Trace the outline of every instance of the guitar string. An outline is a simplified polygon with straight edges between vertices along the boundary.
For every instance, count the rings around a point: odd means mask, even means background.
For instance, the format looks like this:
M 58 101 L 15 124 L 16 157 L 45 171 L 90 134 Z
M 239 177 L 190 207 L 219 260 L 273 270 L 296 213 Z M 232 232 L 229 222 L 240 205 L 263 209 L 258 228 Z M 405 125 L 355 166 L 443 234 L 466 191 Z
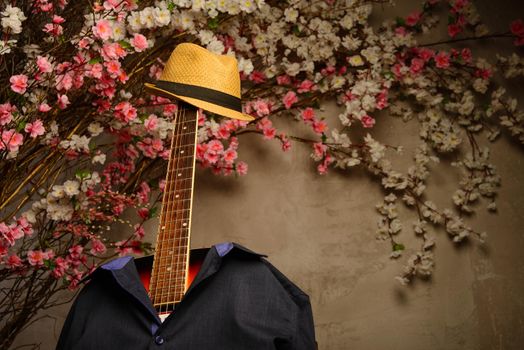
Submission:
M 190 218 L 190 211 L 183 210 L 182 213 L 183 222 L 179 230 L 181 241 L 180 247 L 184 250 L 184 254 L 177 254 L 177 271 L 179 271 L 180 282 L 176 285 L 180 289 L 179 294 L 181 300 L 184 293 L 187 273 L 186 268 L 187 270 L 186 262 L 188 258 Z M 184 144 L 187 148 L 195 147 L 194 141 L 194 134 L 196 131 L 193 126 L 194 122 L 198 119 L 192 119 L 196 114 L 195 108 L 188 111 L 189 115 L 185 123 L 186 124 L 185 128 L 189 128 L 189 132 L 183 134 Z M 190 163 L 189 167 L 186 166 L 184 169 L 193 169 L 194 163 L 194 152 L 192 152 L 193 158 L 190 157 L 186 158 Z M 186 197 L 181 203 L 183 204 L 182 208 L 185 209 Z M 192 191 L 190 190 L 189 193 L 189 198 L 191 198 Z M 186 179 L 180 182 L 185 185 Z M 188 185 L 190 189 L 192 188 L 192 183 Z M 193 134 L 193 140 L 191 143 L 191 136 Z M 187 228 L 187 233 L 184 229 Z
M 192 213 L 192 209 L 194 186 L 196 167 L 196 154 L 198 138 L 199 111 L 194 108 L 193 113 L 194 118 L 191 125 L 193 131 L 193 135 L 190 143 L 192 146 L 192 158 L 190 158 L 191 166 L 191 171 L 190 196 L 188 216 L 188 222 L 186 250 L 185 249 L 186 255 L 183 264 L 184 278 L 185 276 L 183 288 L 186 293 L 186 287 L 189 287 L 188 283 L 189 281 L 189 269 L 190 249 L 191 241 L 190 237 L 191 229 Z
M 181 224 L 177 232 L 179 235 L 175 235 L 175 240 L 177 236 L 180 238 L 179 248 L 185 249 L 186 256 L 183 254 L 178 254 L 177 257 L 176 270 L 178 274 L 177 280 L 183 280 L 175 284 L 175 293 L 181 299 L 185 289 L 185 281 L 186 273 L 184 263 L 187 258 L 188 241 L 186 242 L 187 238 L 184 229 L 184 224 L 189 230 L 189 217 L 185 217 L 187 210 L 182 210 L 181 220 Z M 191 118 L 195 115 L 194 108 L 186 111 L 188 113 L 188 117 L 184 119 L 184 130 L 190 127 L 190 132 L 182 134 L 182 137 L 184 148 L 188 148 L 190 145 L 187 139 L 192 134 L 191 123 L 195 120 Z M 192 168 L 187 166 L 185 159 L 191 160 L 191 156 L 183 159 L 183 165 L 182 169 L 189 169 Z M 185 209 L 186 198 L 179 202 L 182 204 L 182 208 Z M 179 182 L 185 190 L 185 180 Z M 182 259 L 182 262 L 179 260 Z M 191 191 L 189 191 L 190 195 Z
M 159 290 L 159 284 L 161 283 L 160 272 L 162 269 L 162 258 L 164 257 L 167 231 L 166 229 L 167 225 L 166 220 L 169 214 L 168 215 L 169 208 L 172 203 L 171 198 L 171 190 L 172 182 L 171 180 L 172 174 L 168 171 L 173 167 L 174 145 L 176 143 L 177 131 L 177 126 L 179 122 L 180 118 L 179 113 L 176 113 L 175 121 L 175 125 L 173 129 L 171 146 L 167 172 L 166 178 L 165 191 L 167 192 L 165 198 L 167 201 L 165 204 L 163 203 L 162 207 L 165 208 L 165 214 L 161 223 L 162 241 L 157 248 L 160 249 L 159 256 L 159 265 L 157 271 L 155 271 L 157 283 L 156 286 L 156 294 L 155 303 L 160 304 L 162 303 L 162 296 L 163 292 Z M 161 304 L 159 308 L 159 313 L 163 312 Z
M 172 297 L 171 294 L 171 287 L 173 284 L 173 278 L 170 272 L 168 291 L 168 299 L 172 298 L 175 300 L 167 300 L 167 302 L 171 302 L 174 304 L 178 296 L 179 292 L 179 283 L 176 283 L 177 278 L 180 276 L 179 265 L 179 254 L 176 257 L 176 262 L 173 267 L 173 263 L 171 267 L 175 274 L 174 287 L 173 285 L 174 292 Z M 184 161 L 182 161 L 182 166 L 178 165 L 181 160 L 178 156 L 181 150 L 181 146 L 186 144 L 185 140 L 185 136 L 182 131 L 187 128 L 186 123 L 186 113 L 189 111 L 184 107 L 182 110 L 183 117 L 181 119 L 180 125 L 182 129 L 180 132 L 180 144 L 178 144 L 177 149 L 176 168 L 176 173 L 182 169 Z M 176 239 L 180 231 L 178 229 L 179 225 L 179 221 L 183 223 L 184 217 L 183 213 L 182 215 L 175 215 L 174 232 L 174 238 Z M 179 188 L 183 181 L 175 181 L 175 193 L 178 193 Z M 177 201 L 176 206 L 177 210 L 181 204 L 183 208 L 184 203 L 183 201 Z M 172 250 L 172 254 L 174 253 Z
M 184 122 L 185 118 L 185 108 L 180 108 L 180 103 L 178 106 L 179 114 L 179 120 L 176 126 L 178 130 L 177 134 L 176 147 L 172 150 L 173 154 L 174 160 L 176 160 L 173 170 L 177 170 L 178 168 L 178 161 L 179 163 L 178 153 L 182 139 L 181 132 L 180 128 L 181 128 Z M 166 303 L 172 301 L 169 300 L 171 292 L 172 276 L 173 271 L 176 267 L 174 269 L 173 262 L 173 252 L 172 248 L 168 243 L 169 255 L 169 265 L 167 269 L 169 272 L 169 276 L 167 280 L 168 285 L 167 290 Z M 172 204 L 174 205 L 175 210 L 178 210 L 179 203 L 176 199 L 177 188 L 178 183 L 176 180 L 176 176 L 171 179 L 174 190 L 172 194 L 175 198 Z M 168 239 L 171 239 L 171 234 L 173 230 L 174 236 L 176 239 L 176 231 L 177 221 L 178 215 L 174 215 L 174 229 L 169 231 Z M 165 285 L 163 285 L 162 295 L 165 291 Z M 165 307 L 167 313 L 168 309 L 168 305 L 166 304 Z M 164 298 L 162 296 L 161 300 L 162 304 L 164 302 Z M 176 174 L 176 171 L 172 175 Z M 171 228 L 171 225 L 168 226 Z
M 165 202 L 166 204 L 169 202 L 167 198 L 169 194 L 168 191 L 168 179 L 169 173 L 166 176 L 166 184 L 165 184 L 162 202 L 160 220 L 160 229 L 158 234 L 157 241 L 156 249 L 158 249 L 158 254 L 155 253 L 153 264 L 152 277 L 150 283 L 150 296 L 154 304 L 157 302 L 158 286 L 158 280 L 157 271 L 162 257 L 162 253 L 161 244 L 164 238 L 164 233 L 162 229 L 164 224 L 166 207 Z M 172 150 L 174 141 L 175 131 L 174 127 L 171 136 L 170 150 Z M 171 155 L 170 155 L 167 168 L 169 169 L 171 167 L 172 159 Z M 175 114 L 175 126 L 178 119 L 177 113 Z

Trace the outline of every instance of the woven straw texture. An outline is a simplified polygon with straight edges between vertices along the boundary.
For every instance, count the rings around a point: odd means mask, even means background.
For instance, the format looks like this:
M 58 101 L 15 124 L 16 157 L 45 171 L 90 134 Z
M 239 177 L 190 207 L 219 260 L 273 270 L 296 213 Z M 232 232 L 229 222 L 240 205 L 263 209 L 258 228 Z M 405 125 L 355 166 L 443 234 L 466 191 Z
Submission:
M 182 43 L 177 46 L 171 54 L 167 62 L 161 75 L 160 80 L 199 86 L 219 91 L 236 97 L 241 98 L 241 89 L 240 80 L 236 58 L 225 55 L 217 55 L 198 45 L 190 43 Z M 243 120 L 253 120 L 253 117 L 228 108 L 216 105 L 212 103 L 193 98 L 177 95 L 168 91 L 161 89 L 150 83 L 145 83 L 145 87 L 152 93 L 158 95 L 170 98 L 174 97 L 200 108 L 226 117 Z

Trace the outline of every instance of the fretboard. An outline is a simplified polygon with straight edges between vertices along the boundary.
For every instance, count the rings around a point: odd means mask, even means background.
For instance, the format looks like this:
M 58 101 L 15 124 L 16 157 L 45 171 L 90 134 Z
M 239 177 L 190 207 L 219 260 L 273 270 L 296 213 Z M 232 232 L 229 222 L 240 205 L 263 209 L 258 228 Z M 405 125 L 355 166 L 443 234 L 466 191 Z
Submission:
M 160 312 L 167 312 L 172 311 L 174 304 L 180 301 L 185 292 L 188 275 L 188 270 L 190 242 L 191 215 L 194 179 L 196 140 L 198 118 L 196 109 L 189 105 L 180 103 L 176 118 L 172 138 L 161 211 L 154 260 L 149 289 L 149 293 L 154 306 Z

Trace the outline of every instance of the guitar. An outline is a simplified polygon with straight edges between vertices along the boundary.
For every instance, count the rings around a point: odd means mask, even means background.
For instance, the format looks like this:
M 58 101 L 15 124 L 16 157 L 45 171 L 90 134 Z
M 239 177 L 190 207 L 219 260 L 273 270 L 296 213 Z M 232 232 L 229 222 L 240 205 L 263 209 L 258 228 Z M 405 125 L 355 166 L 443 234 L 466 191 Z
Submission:
M 154 256 L 146 257 L 135 261 L 140 278 L 152 301 L 162 321 L 174 310 L 176 305 L 180 302 L 201 267 L 207 249 L 202 249 L 190 251 L 191 216 L 195 168 L 195 159 L 198 123 L 197 109 L 193 106 L 180 101 L 175 120 L 166 175 L 155 251 Z

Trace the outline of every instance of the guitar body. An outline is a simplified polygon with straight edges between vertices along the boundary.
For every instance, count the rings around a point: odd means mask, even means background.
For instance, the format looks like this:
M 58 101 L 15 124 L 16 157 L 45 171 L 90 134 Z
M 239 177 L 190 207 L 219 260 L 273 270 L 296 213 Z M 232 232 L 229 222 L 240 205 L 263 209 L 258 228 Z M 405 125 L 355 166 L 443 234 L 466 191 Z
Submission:
M 198 273 L 201 267 L 206 254 L 209 248 L 202 248 L 198 249 L 193 249 L 190 251 L 189 262 L 189 268 L 188 279 L 186 289 L 187 290 Z M 149 288 L 153 264 L 154 255 L 150 255 L 148 256 L 142 257 L 135 259 L 135 264 L 139 274 L 142 283 L 147 292 L 151 292 Z

